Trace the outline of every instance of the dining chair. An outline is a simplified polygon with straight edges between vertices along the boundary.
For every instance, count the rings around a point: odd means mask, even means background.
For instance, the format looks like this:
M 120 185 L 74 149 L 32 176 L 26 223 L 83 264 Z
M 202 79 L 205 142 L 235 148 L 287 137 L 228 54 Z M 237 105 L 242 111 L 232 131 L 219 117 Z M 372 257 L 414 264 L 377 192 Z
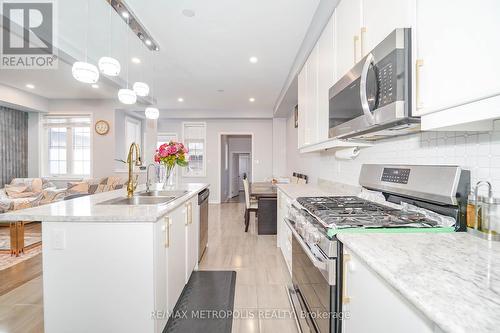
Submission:
M 298 176 L 296 172 L 293 172 L 291 183 L 293 184 L 297 184 L 298 182 Z
M 244 186 L 245 198 L 245 232 L 249 231 L 248 230 L 250 217 L 250 213 L 253 212 L 255 213 L 255 217 L 257 218 L 258 206 L 258 202 L 256 202 L 250 199 L 249 187 L 249 183 L 248 179 L 244 179 L 243 182 Z

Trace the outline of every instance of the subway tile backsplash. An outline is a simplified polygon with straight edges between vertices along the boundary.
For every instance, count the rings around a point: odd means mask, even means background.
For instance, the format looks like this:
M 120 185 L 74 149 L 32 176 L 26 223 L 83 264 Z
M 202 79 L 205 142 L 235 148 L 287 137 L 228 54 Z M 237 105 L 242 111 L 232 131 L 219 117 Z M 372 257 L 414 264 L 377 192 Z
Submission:
M 352 161 L 336 160 L 332 152 L 325 152 L 320 154 L 321 167 L 316 170 L 321 178 L 343 182 L 348 184 L 357 185 L 361 165 L 365 163 L 390 164 L 423 164 L 458 165 L 471 171 L 472 185 L 481 180 L 487 180 L 491 182 L 496 196 L 500 197 L 500 130 L 490 132 L 423 132 L 418 134 L 377 141 L 373 147 L 363 148 L 358 158 Z

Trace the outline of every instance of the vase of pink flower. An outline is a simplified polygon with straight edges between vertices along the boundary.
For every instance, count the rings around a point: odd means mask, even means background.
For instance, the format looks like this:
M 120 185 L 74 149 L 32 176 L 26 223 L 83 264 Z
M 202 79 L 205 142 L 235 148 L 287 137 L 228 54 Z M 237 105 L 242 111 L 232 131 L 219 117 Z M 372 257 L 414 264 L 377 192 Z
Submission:
M 156 151 L 154 158 L 155 162 L 160 164 L 164 166 L 166 171 L 166 175 L 164 181 L 164 188 L 168 187 L 169 180 L 176 165 L 183 167 L 188 166 L 188 157 L 187 155 L 189 151 L 183 144 L 178 142 L 170 141 L 169 143 L 165 143 L 159 146 L 159 147 Z

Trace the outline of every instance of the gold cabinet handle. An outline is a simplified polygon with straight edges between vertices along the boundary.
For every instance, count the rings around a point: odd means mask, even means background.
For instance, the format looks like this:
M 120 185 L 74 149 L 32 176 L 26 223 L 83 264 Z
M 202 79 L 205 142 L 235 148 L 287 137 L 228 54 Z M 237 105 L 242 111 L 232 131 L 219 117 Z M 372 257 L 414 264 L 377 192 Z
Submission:
M 360 30 L 360 43 L 361 59 L 364 55 L 364 51 L 365 35 L 367 31 L 367 29 L 366 27 L 362 27 Z
M 342 291 L 343 289 L 342 296 L 342 304 L 346 304 L 350 303 L 351 299 L 347 294 L 347 283 L 346 285 L 347 277 L 347 268 L 348 264 L 351 259 L 351 255 L 349 254 L 344 254 L 343 257 L 343 280 Z
M 165 248 L 168 248 L 170 244 L 170 233 L 171 219 L 170 217 L 166 217 L 165 220 Z
M 418 59 L 416 60 L 415 69 L 415 78 L 416 82 L 415 86 L 416 92 L 415 90 L 416 96 L 416 109 L 421 109 L 423 106 L 421 100 L 420 82 L 421 76 L 421 68 L 424 64 L 424 63 L 423 59 Z
M 358 63 L 357 62 L 357 45 L 359 41 L 359 36 L 355 35 L 354 37 L 353 35 L 353 56 L 354 64 Z

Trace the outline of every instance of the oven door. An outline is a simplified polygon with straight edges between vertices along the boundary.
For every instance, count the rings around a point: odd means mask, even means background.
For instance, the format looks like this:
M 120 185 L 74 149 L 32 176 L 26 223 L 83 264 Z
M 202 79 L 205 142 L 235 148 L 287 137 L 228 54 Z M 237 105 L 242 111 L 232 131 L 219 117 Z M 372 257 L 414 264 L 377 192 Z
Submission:
M 336 294 L 335 282 L 331 286 L 325 273 L 329 264 L 335 264 L 335 260 L 319 257 L 320 253 L 314 254 L 311 249 L 302 239 L 295 230 L 293 230 L 292 247 L 292 280 L 295 294 L 292 300 L 302 332 L 315 332 L 326 333 L 335 332 L 334 311 L 335 313 L 335 292 Z

